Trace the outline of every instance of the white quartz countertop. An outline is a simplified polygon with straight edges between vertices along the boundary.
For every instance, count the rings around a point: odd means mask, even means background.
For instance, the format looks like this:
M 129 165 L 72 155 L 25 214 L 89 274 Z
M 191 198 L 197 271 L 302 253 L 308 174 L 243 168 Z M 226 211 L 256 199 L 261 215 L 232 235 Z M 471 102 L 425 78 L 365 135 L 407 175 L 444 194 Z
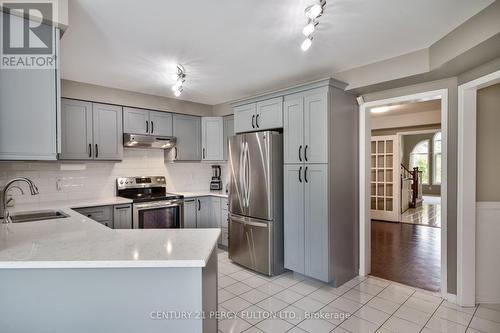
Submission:
M 111 229 L 78 213 L 70 208 L 131 203 L 130 200 L 119 198 L 98 198 L 91 200 L 84 200 L 76 202 L 62 202 L 19 205 L 10 212 L 52 209 L 58 209 L 69 215 L 68 218 L 22 223 L 0 224 L 0 269 L 15 268 L 106 268 L 155 267 L 204 267 L 216 245 L 220 233 L 220 229 Z
M 192 198 L 197 197 L 212 196 L 224 198 L 228 198 L 228 194 L 223 191 L 217 191 L 202 190 L 198 191 L 179 191 L 169 192 L 171 193 L 184 196 L 184 198 Z
M 132 203 L 132 200 L 120 197 L 101 197 L 103 198 L 98 198 L 78 200 L 56 201 L 39 202 L 18 204 L 14 207 L 10 207 L 9 210 L 11 213 L 20 212 L 40 210 L 54 209 L 67 208 L 82 208 L 100 206 L 119 205 Z

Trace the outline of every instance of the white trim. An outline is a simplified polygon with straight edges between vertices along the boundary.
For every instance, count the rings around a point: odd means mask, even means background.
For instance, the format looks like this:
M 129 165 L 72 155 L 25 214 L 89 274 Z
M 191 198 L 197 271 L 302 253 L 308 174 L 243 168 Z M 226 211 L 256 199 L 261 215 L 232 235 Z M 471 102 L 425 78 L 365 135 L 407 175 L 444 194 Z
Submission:
M 449 293 L 448 293 L 446 297 L 446 300 L 450 303 L 457 304 L 457 295 Z
M 438 90 L 391 98 L 364 103 L 360 105 L 359 112 L 359 157 L 360 161 L 359 166 L 359 201 L 360 237 L 359 241 L 360 245 L 359 251 L 360 265 L 359 274 L 363 276 L 369 274 L 371 269 L 371 255 L 370 251 L 371 247 L 370 202 L 370 149 L 371 131 L 369 109 L 374 107 L 387 105 L 421 101 L 423 99 L 434 98 L 439 95 L 441 99 L 441 121 L 442 143 L 442 169 L 447 171 L 448 119 L 448 88 Z M 447 172 L 443 172 L 441 186 L 442 207 L 441 212 L 441 293 L 443 298 L 447 298 Z
M 500 82 L 500 70 L 464 84 L 458 86 L 458 162 L 457 197 L 457 303 L 462 306 L 473 306 L 476 302 L 475 286 L 476 262 L 475 256 L 476 218 L 476 127 L 477 101 L 477 90 Z
M 420 130 L 410 131 L 397 132 L 397 134 L 404 135 L 402 136 L 407 135 L 424 134 L 436 133 L 441 132 L 441 129 L 439 128 L 435 128 L 437 129 Z

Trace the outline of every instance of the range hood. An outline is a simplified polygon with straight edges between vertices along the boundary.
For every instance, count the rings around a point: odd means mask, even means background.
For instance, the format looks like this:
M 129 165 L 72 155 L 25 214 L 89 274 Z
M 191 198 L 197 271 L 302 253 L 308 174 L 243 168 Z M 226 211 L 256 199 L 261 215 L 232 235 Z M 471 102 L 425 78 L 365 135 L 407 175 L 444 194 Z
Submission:
M 167 136 L 159 136 L 147 135 L 131 134 L 125 133 L 123 136 L 123 143 L 124 147 L 143 148 L 148 148 L 169 149 L 174 147 L 176 142 L 176 138 Z

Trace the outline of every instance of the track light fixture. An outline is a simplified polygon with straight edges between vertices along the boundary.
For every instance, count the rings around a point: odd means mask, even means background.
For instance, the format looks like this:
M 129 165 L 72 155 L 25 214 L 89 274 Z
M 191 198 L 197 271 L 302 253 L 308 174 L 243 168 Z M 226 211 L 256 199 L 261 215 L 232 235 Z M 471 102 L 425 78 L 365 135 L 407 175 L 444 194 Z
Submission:
M 309 6 L 305 9 L 305 15 L 307 19 L 307 23 L 303 28 L 302 32 L 305 38 L 301 45 L 301 51 L 307 51 L 311 47 L 313 38 L 312 35 L 315 31 L 316 27 L 319 23 L 318 19 L 322 15 L 324 11 L 324 7 L 326 4 L 326 0 L 321 0 L 320 2 Z
M 172 87 L 175 97 L 179 97 L 181 94 L 183 90 L 183 86 L 186 77 L 185 70 L 182 65 L 177 65 L 177 72 L 175 77 L 176 81 L 174 85 Z

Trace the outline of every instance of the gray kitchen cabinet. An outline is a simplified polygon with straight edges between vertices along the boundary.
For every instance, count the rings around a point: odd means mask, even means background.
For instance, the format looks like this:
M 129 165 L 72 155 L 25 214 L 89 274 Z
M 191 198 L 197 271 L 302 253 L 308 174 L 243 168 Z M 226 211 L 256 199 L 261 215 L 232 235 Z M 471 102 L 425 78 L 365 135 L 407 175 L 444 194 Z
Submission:
M 197 200 L 196 198 L 193 198 L 189 199 L 185 199 L 184 202 L 184 228 L 196 228 L 197 226 Z
M 97 206 L 95 207 L 74 208 L 73 210 L 85 216 L 106 226 L 113 229 L 113 206 Z
M 213 209 L 211 197 L 198 197 L 196 201 L 197 206 L 196 209 L 197 209 L 196 214 L 197 228 L 211 228 L 213 223 Z
M 202 160 L 207 161 L 219 161 L 223 160 L 223 121 L 222 117 L 202 117 Z
M 125 107 L 123 111 L 123 132 L 133 134 L 153 135 L 164 136 L 172 136 L 172 114 L 167 112 L 153 111 L 144 109 Z
M 58 72 L 54 69 L 0 69 L 0 160 L 56 160 L 58 151 L 57 143 L 58 139 L 58 108 L 59 83 Z M 53 47 L 57 58 L 59 55 L 59 30 L 49 26 L 45 26 L 53 36 L 54 40 Z M 14 15 L 10 15 L 11 22 L 17 21 L 18 27 L 23 25 L 22 18 Z M 9 15 L 2 12 L 0 15 Z M 35 22 L 35 26 L 40 25 Z
M 227 116 L 223 117 L 224 123 L 224 128 L 223 132 L 224 136 L 224 144 L 223 142 L 224 147 L 223 152 L 224 160 L 228 160 L 228 149 L 229 141 L 228 143 L 229 137 L 230 137 L 234 135 L 234 115 L 230 115 L 232 116 Z
M 65 160 L 121 160 L 123 156 L 122 113 L 122 107 L 114 105 L 100 104 L 68 99 L 61 99 L 61 152 L 58 159 Z
M 133 134 L 149 134 L 149 126 L 150 128 L 149 119 L 149 110 L 125 107 L 123 110 L 123 132 Z
M 173 132 L 172 125 L 173 127 L 173 117 L 171 113 L 163 112 L 150 111 L 149 115 L 150 125 L 150 134 L 161 136 L 172 136 Z
M 177 138 L 177 140 L 175 148 L 165 151 L 168 160 L 189 161 L 200 161 L 202 156 L 201 155 L 201 117 L 187 115 L 175 114 L 173 116 L 173 136 Z
M 304 111 L 303 96 L 294 95 L 285 97 L 284 106 L 284 130 L 283 135 L 284 153 L 284 164 L 303 163 L 304 145 L 303 141 L 304 135 Z
M 125 204 L 123 205 L 115 205 L 114 207 L 113 218 L 113 228 L 116 229 L 132 229 L 132 205 L 130 204 Z
M 234 129 L 235 133 L 249 132 L 255 130 L 256 103 L 252 103 L 246 105 L 238 106 L 233 108 L 234 116 Z
M 328 92 L 318 92 L 316 93 L 308 94 L 304 96 L 304 157 L 307 163 L 328 163 Z
M 304 228 L 305 220 L 304 209 L 305 201 L 303 172 L 305 167 L 301 164 L 285 165 L 283 174 L 284 178 L 284 243 L 284 267 L 300 274 L 305 274 L 305 265 Z
M 61 115 L 61 142 L 62 140 L 60 159 L 92 160 L 94 155 L 92 153 L 93 138 L 92 127 L 92 103 L 90 102 L 67 99 L 61 99 L 61 106 L 62 110 Z
M 256 103 L 256 111 L 255 126 L 257 130 L 264 130 L 282 128 L 283 126 L 283 97 L 279 97 L 271 99 L 262 101 Z
M 120 106 L 93 103 L 93 120 L 94 160 L 121 160 L 123 157 L 123 142 L 122 119 L 122 107 Z
M 304 231 L 305 275 L 324 281 L 329 280 L 329 260 L 330 256 L 328 214 L 328 202 L 329 202 L 327 185 L 328 181 L 328 164 L 306 164 L 304 171 L 304 215 Z
M 235 133 L 247 132 L 274 129 L 278 129 L 283 127 L 283 97 L 278 97 L 253 103 L 237 106 L 233 108 L 234 116 L 234 129 Z

